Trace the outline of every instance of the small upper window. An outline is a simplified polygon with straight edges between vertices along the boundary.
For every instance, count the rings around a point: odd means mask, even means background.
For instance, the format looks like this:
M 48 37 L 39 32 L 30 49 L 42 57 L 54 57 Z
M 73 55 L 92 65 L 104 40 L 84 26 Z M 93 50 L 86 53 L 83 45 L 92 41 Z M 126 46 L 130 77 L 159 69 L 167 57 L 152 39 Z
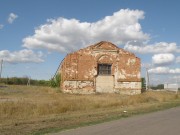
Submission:
M 98 64 L 98 74 L 101 75 L 111 75 L 111 65 L 109 64 Z

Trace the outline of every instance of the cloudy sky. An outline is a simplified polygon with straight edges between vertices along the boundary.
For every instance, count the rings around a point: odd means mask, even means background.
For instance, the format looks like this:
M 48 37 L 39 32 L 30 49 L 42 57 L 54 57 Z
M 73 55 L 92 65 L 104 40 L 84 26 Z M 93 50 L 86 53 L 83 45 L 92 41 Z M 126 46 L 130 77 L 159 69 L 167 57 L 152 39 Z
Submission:
M 150 84 L 156 84 L 180 81 L 180 16 L 178 15 L 180 12 L 180 0 L 175 0 L 171 1 L 167 0 L 110 0 L 39 0 L 32 0 L 28 1 L 20 0 L 5 0 L 0 2 L 0 60 L 3 60 L 3 68 L 2 77 L 8 77 L 19 76 L 17 77 L 29 76 L 34 79 L 43 79 L 48 80 L 53 76 L 57 69 L 61 60 L 65 57 L 67 53 L 75 51 L 79 49 L 103 40 L 112 42 L 119 47 L 134 53 L 141 58 L 142 64 L 142 77 L 145 77 L 145 69 L 148 69 L 150 76 Z

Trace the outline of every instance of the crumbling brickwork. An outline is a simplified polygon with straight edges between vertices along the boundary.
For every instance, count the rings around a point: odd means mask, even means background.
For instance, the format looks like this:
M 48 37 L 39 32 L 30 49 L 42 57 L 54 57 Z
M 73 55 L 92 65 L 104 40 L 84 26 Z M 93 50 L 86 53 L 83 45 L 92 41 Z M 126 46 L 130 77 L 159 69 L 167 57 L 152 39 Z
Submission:
M 131 94 L 137 94 L 141 93 L 140 70 L 140 59 L 130 52 L 124 50 L 109 42 L 102 41 L 98 43 L 77 51 L 69 54 L 65 57 L 63 61 L 60 69 L 61 77 L 61 87 L 64 92 L 75 93 L 93 93 L 97 92 Z

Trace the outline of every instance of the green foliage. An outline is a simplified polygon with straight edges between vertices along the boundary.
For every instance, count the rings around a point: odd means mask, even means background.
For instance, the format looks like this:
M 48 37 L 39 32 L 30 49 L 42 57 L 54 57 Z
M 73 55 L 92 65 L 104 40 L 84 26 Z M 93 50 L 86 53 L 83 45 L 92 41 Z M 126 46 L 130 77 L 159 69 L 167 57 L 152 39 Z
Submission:
M 60 74 L 57 74 L 55 77 L 50 80 L 50 86 L 53 87 L 60 87 L 61 78 Z
M 158 87 L 156 88 L 160 89 L 164 89 L 164 84 L 160 84 L 156 86 Z
M 0 83 L 10 85 L 27 85 L 29 78 L 25 77 L 9 77 L 11 78 L 8 77 L 6 78 L 2 78 L 0 79 Z M 50 82 L 46 80 L 37 80 L 31 79 L 30 81 L 30 85 L 43 86 L 49 86 L 49 84 Z
M 158 84 L 157 86 L 153 86 L 150 88 L 155 90 L 158 89 L 164 89 L 164 84 Z
M 145 78 L 141 78 L 141 87 L 142 89 L 146 89 L 146 82 Z

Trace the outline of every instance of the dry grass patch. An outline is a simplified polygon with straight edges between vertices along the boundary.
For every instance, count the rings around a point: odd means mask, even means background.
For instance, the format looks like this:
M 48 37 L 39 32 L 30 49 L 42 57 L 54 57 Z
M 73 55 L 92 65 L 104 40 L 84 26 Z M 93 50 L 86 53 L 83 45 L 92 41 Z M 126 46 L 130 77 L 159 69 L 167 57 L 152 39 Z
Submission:
M 135 95 L 131 96 L 114 94 L 110 94 L 80 95 L 64 94 L 57 91 L 51 88 L 45 87 L 39 87 L 15 86 L 11 86 L 2 90 L 1 89 L 0 96 L 0 116 L 6 118 L 6 117 L 11 118 L 18 119 L 18 118 L 22 119 L 38 117 L 54 114 L 58 114 L 62 113 L 80 111 L 86 111 L 94 109 L 103 108 L 120 107 L 139 104 L 140 103 L 161 102 L 170 100 L 178 98 L 178 96 L 173 93 L 165 92 L 147 92 L 140 95 Z M 1 99 L 5 99 L 2 102 Z
M 79 95 L 65 94 L 58 91 L 60 90 L 47 87 L 25 86 L 8 86 L 8 87 L 0 89 L 0 133 L 2 127 L 4 134 L 10 126 L 13 131 L 14 125 L 17 129 L 17 125 L 21 127 L 23 125 L 19 124 L 23 122 L 24 126 L 29 124 L 27 123 L 33 123 L 33 125 L 39 124 L 36 126 L 26 127 L 27 133 L 29 133 L 34 130 L 40 129 L 46 127 L 53 127 L 60 126 L 59 122 L 63 124 L 64 121 L 64 127 L 70 125 L 75 121 L 80 123 L 83 121 L 90 120 L 94 121 L 99 119 L 104 118 L 110 115 L 117 114 L 120 112 L 133 106 L 137 108 L 142 106 L 146 106 L 157 103 L 169 102 L 177 100 L 179 101 L 179 95 L 169 92 L 155 92 L 151 91 L 138 95 L 129 96 L 125 95 L 113 94 L 105 94 L 83 95 Z M 52 122 L 59 124 L 55 125 Z M 25 131 L 22 133 L 26 133 Z

